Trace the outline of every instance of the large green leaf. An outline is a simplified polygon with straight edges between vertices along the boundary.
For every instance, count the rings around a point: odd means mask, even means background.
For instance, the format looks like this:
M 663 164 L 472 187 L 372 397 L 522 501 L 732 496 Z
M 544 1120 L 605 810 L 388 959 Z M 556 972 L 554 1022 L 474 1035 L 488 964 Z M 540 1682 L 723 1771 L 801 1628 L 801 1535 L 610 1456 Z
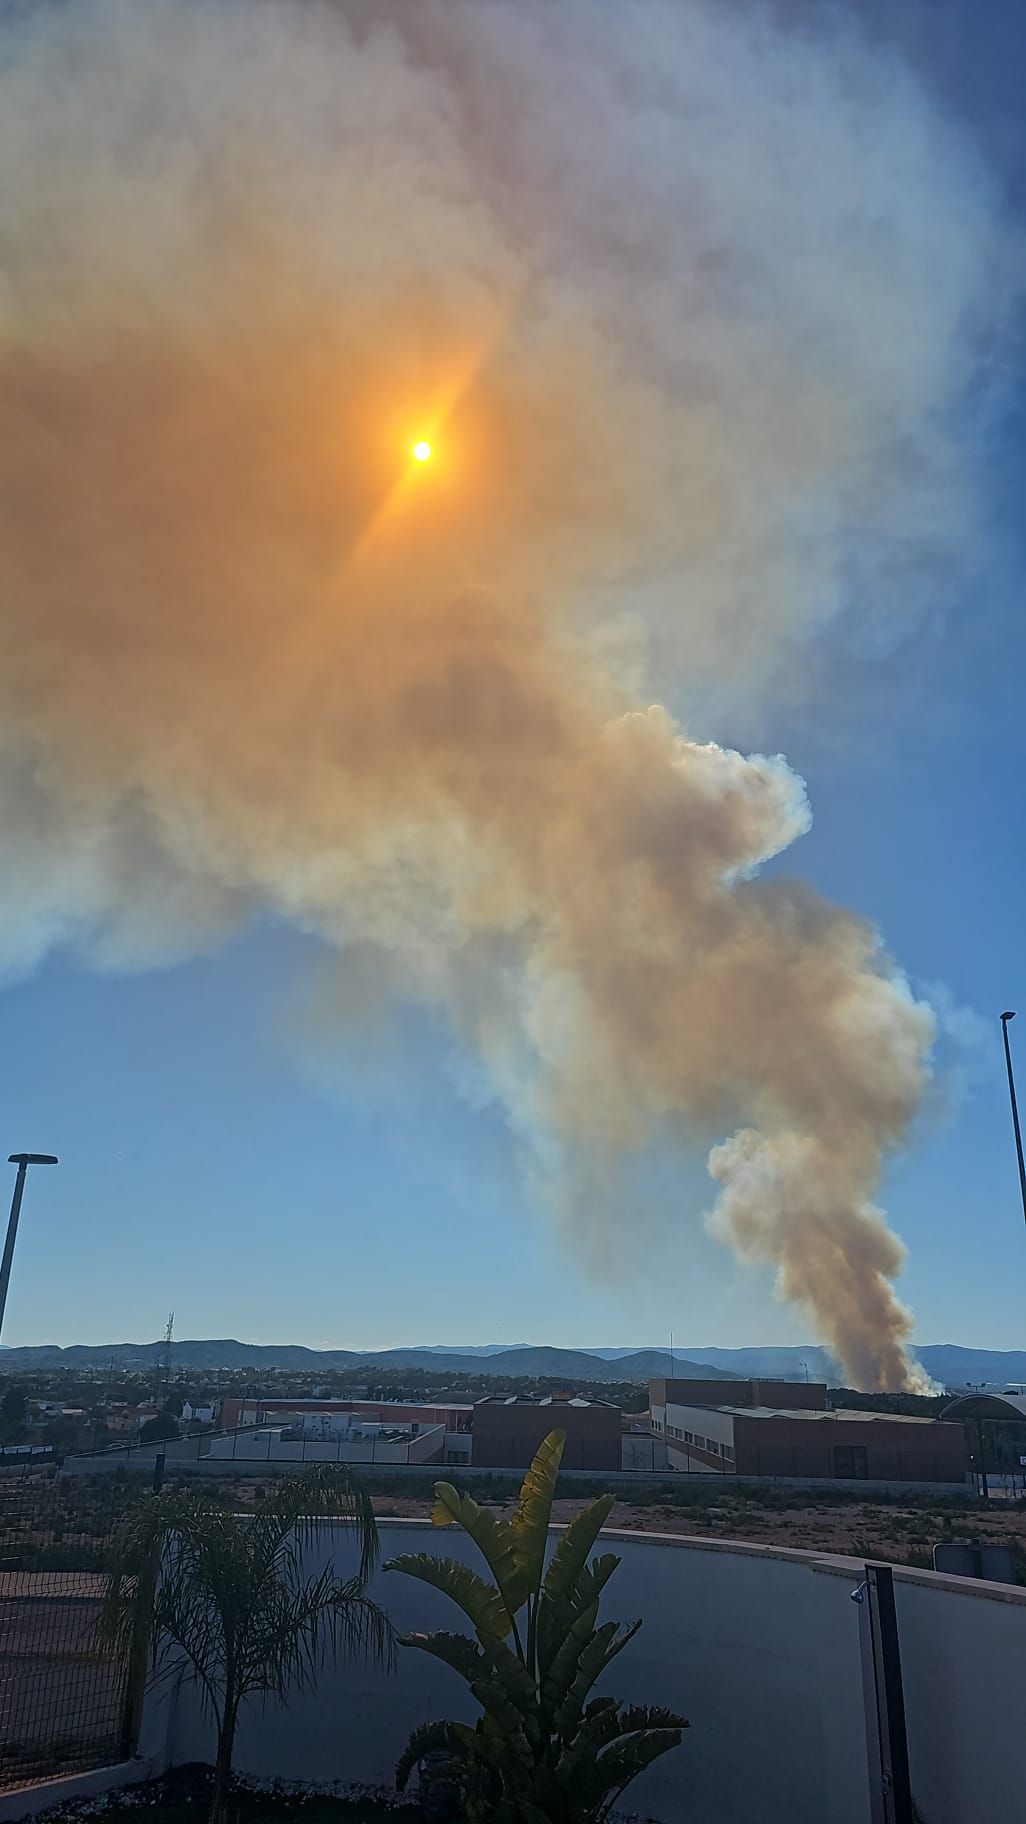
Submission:
M 611 1621 L 596 1630 L 581 1652 L 576 1672 L 565 1698 L 555 1713 L 555 1726 L 562 1735 L 566 1736 L 572 1733 L 578 1725 L 588 1694 L 613 1658 L 628 1644 L 642 1625 L 640 1620 L 623 1627 Z
M 681 1729 L 675 1725 L 630 1733 L 614 1741 L 597 1756 L 591 1767 L 580 1771 L 576 1789 L 585 1816 L 602 1815 L 628 1784 L 663 1754 L 680 1745 Z
M 544 1593 L 550 1600 L 572 1602 L 575 1586 L 601 1530 L 614 1504 L 614 1496 L 609 1494 L 596 1500 L 573 1520 L 563 1535 L 550 1562 L 544 1581 Z
M 614 1699 L 604 1698 L 589 1705 L 580 1727 L 560 1758 L 555 1772 L 560 1785 L 569 1792 L 578 1789 L 581 1777 L 592 1769 L 603 1750 L 615 1741 L 650 1735 L 654 1732 L 671 1732 L 679 1739 L 681 1731 L 688 1727 L 687 1720 L 668 1710 L 652 1706 L 633 1706 L 623 1709 Z
M 619 1716 L 620 1732 L 625 1735 L 657 1729 L 668 1729 L 680 1732 L 690 1727 L 689 1720 L 660 1706 L 632 1705 L 622 1709 Z
M 441 1559 L 426 1553 L 400 1555 L 384 1566 L 384 1570 L 398 1570 L 442 1591 L 464 1612 L 479 1635 L 505 1639 L 511 1629 L 511 1618 L 497 1590 L 469 1568 L 451 1559 Z
M 517 1508 L 511 1523 L 519 1563 L 527 1592 L 534 1593 L 540 1585 L 553 1497 L 566 1439 L 565 1432 L 557 1429 L 547 1435 L 539 1447 L 523 1481 Z
M 470 1495 L 461 1495 L 451 1484 L 440 1482 L 435 1485 L 436 1501 L 431 1513 L 432 1523 L 437 1526 L 457 1524 L 471 1537 L 484 1556 L 511 1616 L 523 1605 L 529 1592 L 512 1524 L 478 1505 Z
M 466 1754 L 466 1743 L 460 1739 L 459 1726 L 442 1720 L 419 1725 L 412 1733 L 396 1767 L 395 1782 L 398 1790 L 404 1790 L 411 1774 L 419 1762 L 430 1752 L 443 1751 L 451 1753 L 457 1758 L 464 1758 Z
M 534 1760 L 526 1726 L 528 1719 L 510 1699 L 497 1677 L 486 1677 L 475 1680 L 471 1687 L 472 1692 L 486 1714 L 497 1726 L 501 1734 L 503 1752 L 512 1754 L 525 1765 Z M 527 1713 L 534 1726 L 532 1732 L 537 1742 L 539 1732 L 537 1718 Z
M 504 1642 L 490 1636 L 482 1639 L 482 1648 L 491 1662 L 494 1670 L 513 1702 L 523 1709 L 535 1704 L 537 1693 L 535 1681 L 520 1658 Z
M 549 1714 L 556 1710 L 565 1697 L 575 1677 L 580 1657 L 593 1635 L 597 1613 L 597 1605 L 593 1605 L 576 1617 L 549 1658 L 548 1668 L 542 1683 L 541 1700 L 542 1710 Z M 543 1620 L 551 1605 L 541 1604 L 541 1616 Z
M 456 1671 L 470 1684 L 490 1665 L 485 1652 L 469 1635 L 437 1631 L 430 1634 L 417 1632 L 400 1637 L 400 1645 L 415 1648 L 436 1657 Z
M 595 1559 L 580 1571 L 574 1584 L 571 1599 L 555 1598 L 543 1591 L 538 1614 L 539 1630 L 539 1662 L 542 1669 L 547 1671 L 553 1649 L 552 1642 L 557 1645 L 569 1630 L 577 1614 L 596 1605 L 607 1582 L 622 1561 L 616 1554 L 608 1553 Z
M 556 1778 L 564 1790 L 572 1790 L 582 1769 L 590 1766 L 600 1749 L 609 1742 L 617 1738 L 621 1732 L 619 1701 L 612 1698 L 601 1698 L 588 1705 L 577 1731 L 568 1741 L 556 1765 Z

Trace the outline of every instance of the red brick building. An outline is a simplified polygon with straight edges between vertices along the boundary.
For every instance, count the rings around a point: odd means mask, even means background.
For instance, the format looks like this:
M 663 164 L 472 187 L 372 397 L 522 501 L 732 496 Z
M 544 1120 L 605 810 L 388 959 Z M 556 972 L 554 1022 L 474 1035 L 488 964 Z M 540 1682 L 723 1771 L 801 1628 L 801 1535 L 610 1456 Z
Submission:
M 703 1383 L 675 1381 L 652 1383 L 650 1402 L 652 1430 L 666 1444 L 668 1467 L 681 1471 L 792 1478 L 965 1483 L 969 1466 L 964 1426 L 926 1417 L 844 1409 L 826 1410 L 826 1388 L 802 1383 Z M 762 1403 L 769 1391 L 783 1391 L 787 1406 Z M 716 1387 L 716 1400 L 698 1401 L 694 1390 L 706 1391 Z

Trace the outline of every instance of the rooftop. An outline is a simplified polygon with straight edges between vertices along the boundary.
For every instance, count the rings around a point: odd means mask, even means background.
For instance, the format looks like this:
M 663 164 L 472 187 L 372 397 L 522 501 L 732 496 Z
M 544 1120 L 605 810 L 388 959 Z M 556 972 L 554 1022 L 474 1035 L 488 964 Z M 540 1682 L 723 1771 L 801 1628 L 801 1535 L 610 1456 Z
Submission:
M 619 1411 L 614 1402 L 578 1395 L 556 1395 L 536 1396 L 521 1394 L 485 1396 L 477 1402 L 477 1406 L 515 1406 L 535 1408 L 603 1408 Z
M 838 1408 L 830 1409 L 747 1407 L 723 1406 L 712 1408 L 695 1408 L 695 1410 L 709 1410 L 722 1412 L 735 1417 L 748 1418 L 801 1420 L 805 1422 L 879 1422 L 918 1426 L 932 1426 L 939 1422 L 930 1415 L 911 1415 L 877 1411 Z

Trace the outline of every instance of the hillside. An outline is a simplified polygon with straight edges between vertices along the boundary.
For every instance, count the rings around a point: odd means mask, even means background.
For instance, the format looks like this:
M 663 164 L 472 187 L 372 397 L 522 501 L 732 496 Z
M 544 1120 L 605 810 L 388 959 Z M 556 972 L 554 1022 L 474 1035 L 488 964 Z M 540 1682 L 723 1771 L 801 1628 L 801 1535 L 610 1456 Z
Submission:
M 537 1345 L 503 1348 L 493 1344 L 452 1351 L 440 1346 L 401 1348 L 384 1351 L 316 1350 L 300 1345 L 258 1345 L 232 1339 L 184 1340 L 173 1344 L 173 1365 L 180 1370 L 253 1369 L 307 1371 L 313 1376 L 324 1370 L 419 1370 L 439 1375 L 486 1376 L 562 1379 L 568 1382 L 643 1381 L 670 1373 L 670 1354 L 662 1349 L 584 1351 Z M 828 1352 L 813 1344 L 736 1349 L 691 1347 L 674 1353 L 673 1372 L 681 1378 L 733 1379 L 750 1376 L 798 1380 L 808 1377 L 838 1384 L 841 1378 Z M 994 1351 L 939 1343 L 918 1348 L 918 1358 L 928 1373 L 942 1386 L 1026 1381 L 1026 1351 Z M 2 1350 L 2 1365 L 8 1370 L 101 1369 L 111 1361 L 124 1368 L 143 1368 L 153 1364 L 163 1344 L 156 1340 L 145 1343 L 25 1347 Z
M 342 1350 L 318 1351 L 298 1345 L 253 1345 L 232 1339 L 176 1341 L 171 1349 L 174 1368 L 203 1371 L 252 1368 L 304 1370 L 346 1369 L 389 1370 L 418 1369 L 445 1374 L 564 1378 L 570 1382 L 645 1380 L 671 1371 L 667 1352 L 641 1351 L 612 1361 L 580 1351 L 544 1346 L 526 1346 L 482 1355 L 416 1348 L 363 1353 Z M 62 1349 L 54 1344 L 8 1350 L 3 1356 L 7 1369 L 102 1368 L 111 1361 L 128 1368 L 153 1364 L 163 1344 L 156 1340 L 149 1343 L 124 1343 L 96 1346 L 73 1345 Z M 673 1372 L 682 1377 L 736 1378 L 729 1370 L 701 1365 L 675 1355 Z

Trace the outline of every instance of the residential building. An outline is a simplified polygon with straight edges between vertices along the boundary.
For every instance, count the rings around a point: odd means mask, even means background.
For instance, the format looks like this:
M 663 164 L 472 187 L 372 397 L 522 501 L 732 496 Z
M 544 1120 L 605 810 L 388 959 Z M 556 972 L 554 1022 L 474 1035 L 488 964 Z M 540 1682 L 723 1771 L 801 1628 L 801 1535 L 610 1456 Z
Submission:
M 620 1468 L 622 1426 L 620 1408 L 608 1402 L 566 1394 L 537 1398 L 524 1395 L 490 1396 L 477 1402 L 473 1409 L 472 1462 L 475 1467 L 522 1469 L 528 1467 L 538 1447 L 549 1432 L 561 1428 L 566 1434 L 563 1468 L 600 1471 Z
M 214 1401 L 195 1403 L 187 1401 L 183 1404 L 181 1416 L 182 1422 L 186 1424 L 212 1425 L 215 1421 L 218 1413 L 218 1403 Z
M 106 1430 L 117 1435 L 129 1435 L 137 1433 L 142 1425 L 157 1416 L 157 1408 L 152 1405 L 143 1406 L 120 1402 L 104 1403 L 100 1410 L 103 1424 Z

